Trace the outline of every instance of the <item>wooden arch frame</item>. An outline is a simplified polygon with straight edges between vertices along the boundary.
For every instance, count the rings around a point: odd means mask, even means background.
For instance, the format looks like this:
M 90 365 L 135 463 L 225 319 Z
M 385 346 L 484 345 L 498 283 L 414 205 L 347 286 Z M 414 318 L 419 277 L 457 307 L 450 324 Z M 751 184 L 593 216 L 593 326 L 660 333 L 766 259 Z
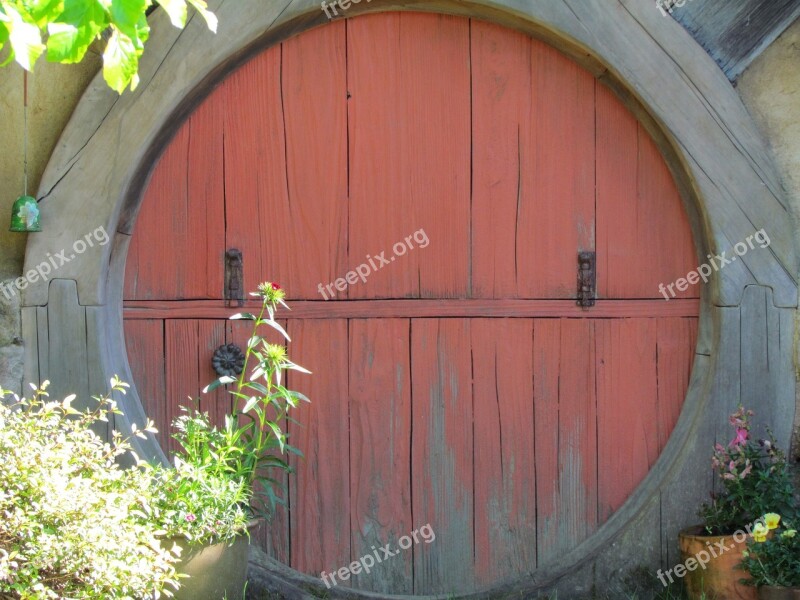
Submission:
M 764 227 L 771 241 L 769 248 L 750 252 L 714 275 L 704 290 L 698 345 L 689 390 L 678 423 L 662 455 L 631 497 L 593 536 L 552 565 L 543 566 L 528 577 L 493 588 L 491 596 L 555 588 L 568 597 L 578 597 L 596 585 L 603 587 L 637 565 L 654 569 L 678 563 L 672 543 L 680 527 L 693 523 L 696 508 L 711 482 L 707 456 L 714 440 L 726 435 L 726 417 L 740 401 L 756 408 L 763 423 L 771 424 L 782 443 L 788 443 L 795 406 L 793 366 L 793 309 L 797 306 L 796 261 L 785 194 L 764 142 L 730 82 L 685 30 L 650 3 L 627 0 L 576 2 L 563 0 L 374 0 L 351 5 L 345 16 L 388 10 L 419 10 L 479 18 L 525 32 L 560 49 L 612 88 L 656 140 L 679 186 L 692 226 L 700 264 Z M 27 381 L 52 379 L 54 395 L 71 390 L 85 396 L 103 391 L 114 373 L 131 380 L 122 328 L 122 291 L 126 254 L 146 180 L 157 158 L 183 120 L 229 71 L 266 47 L 328 20 L 316 0 L 211 0 L 221 22 L 218 35 L 210 35 L 198 17 L 193 17 L 184 31 L 173 29 L 163 13 L 154 15 L 150 40 L 141 67 L 141 82 L 136 92 L 119 96 L 108 90 L 99 75 L 87 89 L 49 162 L 39 191 L 45 233 L 29 236 L 25 262 L 26 273 L 100 227 L 112 234 L 109 245 L 96 245 L 58 267 L 48 282 L 36 281 L 25 289 L 23 315 Z M 319 581 L 276 565 L 265 577 L 286 591 L 321 585 Z M 123 433 L 145 418 L 135 388 L 118 402 L 124 413 L 113 425 Z M 153 438 L 136 442 L 139 455 L 164 459 L 163 453 Z M 379 596 L 345 589 L 329 591 L 330 597 L 366 598 Z M 486 590 L 462 598 L 487 598 Z

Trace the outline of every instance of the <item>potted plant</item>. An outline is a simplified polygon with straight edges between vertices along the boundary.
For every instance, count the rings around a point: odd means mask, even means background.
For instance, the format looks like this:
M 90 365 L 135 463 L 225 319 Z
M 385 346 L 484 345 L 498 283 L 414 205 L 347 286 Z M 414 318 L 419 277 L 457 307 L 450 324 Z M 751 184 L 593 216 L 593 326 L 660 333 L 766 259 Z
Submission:
M 711 554 L 702 569 L 686 570 L 685 585 L 690 598 L 700 600 L 704 595 L 721 600 L 730 599 L 756 600 L 755 588 L 740 583 L 741 571 L 737 570 L 742 560 L 742 554 L 758 519 L 768 513 L 794 514 L 794 500 L 791 479 L 784 454 L 777 448 L 771 432 L 768 440 L 756 440 L 751 437 L 751 419 L 754 413 L 741 407 L 728 419 L 736 434 L 726 447 L 716 443 L 712 458 L 712 467 L 718 475 L 719 491 L 712 494 L 711 501 L 703 505 L 699 512 L 704 524 L 686 529 L 679 534 L 681 556 L 684 561 Z
M 79 411 L 72 407 L 73 395 L 61 401 L 49 401 L 47 392 L 48 382 L 44 382 L 28 400 L 0 389 L 0 598 L 39 600 L 61 598 L 94 600 L 100 598 L 157 598 L 177 587 L 175 564 L 177 557 L 158 537 L 152 524 L 143 517 L 152 500 L 151 478 L 144 468 L 121 469 L 117 459 L 131 455 L 128 441 L 115 432 L 110 442 L 105 442 L 92 430 L 99 426 L 105 429 L 110 415 L 120 413 L 110 395 L 96 398 L 97 406 L 94 410 Z M 125 384 L 115 379 L 111 381 L 112 392 L 125 393 Z
M 796 521 L 783 520 L 779 514 L 769 514 L 765 516 L 766 526 L 754 532 L 753 539 L 744 553 L 742 568 L 750 575 L 747 584 L 757 586 L 759 600 L 800 600 L 800 536 L 795 528 Z M 768 530 L 774 533 L 770 536 L 766 535 Z
M 275 320 L 278 304 L 286 307 L 284 291 L 276 283 L 262 283 L 252 295 L 261 298 L 260 314 L 238 313 L 230 318 L 253 320 L 253 332 L 248 341 L 243 367 L 237 377 L 224 375 L 202 390 L 207 393 L 221 386 L 230 385 L 236 408 L 226 417 L 224 427 L 218 428 L 212 425 L 207 415 L 194 408 L 185 408 L 183 414 L 172 424 L 176 430 L 173 436 L 180 447 L 174 458 L 174 469 L 154 466 L 152 472 L 156 490 L 151 515 L 163 535 L 175 540 L 184 551 L 178 572 L 189 577 L 182 580 L 176 599 L 219 598 L 241 598 L 246 581 L 249 530 L 260 517 L 269 517 L 282 501 L 275 492 L 276 479 L 269 474 L 272 469 L 291 471 L 289 464 L 280 456 L 287 452 L 302 454 L 290 445 L 282 425 L 290 408 L 307 399 L 304 395 L 286 388 L 282 383 L 284 371 L 310 372 L 289 360 L 284 346 L 270 343 L 260 334 L 263 327 L 275 329 L 289 342 L 289 336 Z

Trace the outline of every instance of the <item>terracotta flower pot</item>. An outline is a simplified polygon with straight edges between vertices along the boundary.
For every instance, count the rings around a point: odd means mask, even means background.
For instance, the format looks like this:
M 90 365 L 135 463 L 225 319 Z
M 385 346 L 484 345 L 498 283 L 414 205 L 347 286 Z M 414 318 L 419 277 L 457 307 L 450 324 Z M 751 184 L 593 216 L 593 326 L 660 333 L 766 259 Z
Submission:
M 758 589 L 758 596 L 759 600 L 800 600 L 800 588 L 792 587 L 793 588 L 766 586 L 764 586 Z
M 232 600 L 243 600 L 246 583 L 250 540 L 248 536 L 243 533 L 235 539 L 232 544 L 223 542 L 203 545 L 190 544 L 185 538 L 177 538 L 173 540 L 182 548 L 181 559 L 176 566 L 178 573 L 189 577 L 180 579 L 180 588 L 174 595 L 175 600 L 223 599 Z
M 704 598 L 713 598 L 717 600 L 758 600 L 756 588 L 739 583 L 740 579 L 747 578 L 747 573 L 738 567 L 742 559 L 742 554 L 750 535 L 738 541 L 733 536 L 710 536 L 702 535 L 703 529 L 701 525 L 682 530 L 679 535 L 679 541 L 682 564 L 688 567 L 692 565 L 686 560 L 694 559 L 694 569 L 685 568 L 680 570 L 673 569 L 674 575 L 681 576 L 681 572 L 685 572 L 683 577 L 688 595 L 691 600 L 700 600 Z M 698 563 L 702 561 L 706 561 L 704 569 Z

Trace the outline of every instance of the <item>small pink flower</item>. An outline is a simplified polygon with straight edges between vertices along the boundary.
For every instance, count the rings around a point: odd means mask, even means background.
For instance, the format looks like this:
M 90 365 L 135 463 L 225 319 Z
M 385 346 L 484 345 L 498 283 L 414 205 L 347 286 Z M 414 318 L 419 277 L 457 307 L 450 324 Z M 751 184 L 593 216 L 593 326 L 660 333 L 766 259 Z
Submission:
M 746 468 L 744 469 L 740 475 L 740 478 L 743 479 L 747 477 L 750 473 L 752 471 L 752 467 L 753 465 L 749 463 L 749 461 L 748 460 Z
M 196 517 L 194 514 L 190 513 L 185 516 L 185 520 L 188 522 L 192 522 L 196 521 Z
M 748 439 L 749 433 L 747 429 L 741 428 L 737 428 L 736 433 L 736 437 L 730 442 L 729 447 L 737 447 L 745 443 Z

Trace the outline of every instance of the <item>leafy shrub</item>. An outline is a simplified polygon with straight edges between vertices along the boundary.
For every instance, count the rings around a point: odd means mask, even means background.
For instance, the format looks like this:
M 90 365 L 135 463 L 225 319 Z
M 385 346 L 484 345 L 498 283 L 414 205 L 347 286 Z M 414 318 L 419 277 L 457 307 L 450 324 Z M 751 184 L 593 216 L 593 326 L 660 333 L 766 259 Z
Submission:
M 711 466 L 718 474 L 721 485 L 721 491 L 712 495 L 711 502 L 703 505 L 699 513 L 703 519 L 706 532 L 710 535 L 730 535 L 768 513 L 777 513 L 794 517 L 796 510 L 792 481 L 783 452 L 777 447 L 772 433 L 767 440 L 754 440 L 751 436 L 751 419 L 753 412 L 741 408 L 728 419 L 735 430 L 735 438 L 725 447 L 716 443 Z
M 174 436 L 185 450 L 175 457 L 175 468 L 153 467 L 154 487 L 150 518 L 165 536 L 186 538 L 189 542 L 199 544 L 231 540 L 247 530 L 251 492 L 244 481 L 216 468 L 217 460 L 223 458 L 213 450 L 221 447 L 222 434 L 211 425 L 206 414 L 187 411 L 173 423 L 178 431 Z
M 120 469 L 116 459 L 130 451 L 130 445 L 115 432 L 111 443 L 103 442 L 90 427 L 108 420 L 109 414 L 120 413 L 109 395 L 98 399 L 97 409 L 80 412 L 71 407 L 72 395 L 61 402 L 47 401 L 46 382 L 29 400 L 0 391 L 0 430 L 0 598 L 40 600 L 46 599 L 151 598 L 170 593 L 170 586 L 177 587 L 174 563 L 177 557 L 162 546 L 145 516 L 153 487 L 148 469 Z M 112 391 L 124 393 L 126 385 L 112 379 Z

